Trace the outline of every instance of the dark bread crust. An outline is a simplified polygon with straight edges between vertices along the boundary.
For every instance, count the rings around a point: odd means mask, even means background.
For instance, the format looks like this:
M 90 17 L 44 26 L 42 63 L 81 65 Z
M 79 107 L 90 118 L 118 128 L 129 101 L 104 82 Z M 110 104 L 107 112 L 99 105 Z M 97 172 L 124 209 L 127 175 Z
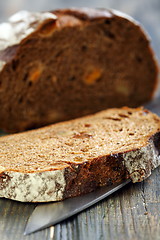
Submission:
M 115 183 L 119 183 L 127 179 L 131 179 L 134 182 L 140 182 L 147 178 L 155 168 L 159 166 L 160 162 L 160 159 L 158 160 L 160 153 L 160 131 L 149 138 L 148 144 L 151 143 L 152 147 L 147 150 L 146 149 L 147 155 L 144 154 L 143 151 L 138 154 L 138 149 L 133 149 L 130 151 L 125 152 L 121 152 L 117 154 L 113 154 L 108 156 L 103 156 L 95 159 L 90 162 L 83 163 L 78 166 L 71 165 L 71 168 L 66 168 L 65 173 L 66 185 L 63 198 L 73 197 L 93 191 L 100 186 L 108 185 L 109 186 Z M 136 172 L 130 172 L 126 164 L 125 158 L 125 154 L 129 154 L 132 152 L 137 152 L 137 153 L 133 159 L 131 159 L 130 167 L 134 166 L 134 161 L 139 162 L 148 155 L 146 159 L 146 163 L 141 165 L 140 163 L 137 169 L 134 167 Z M 153 160 L 155 157 L 153 153 L 153 148 L 157 155 L 157 163 L 153 162 L 156 160 Z
M 85 8 L 79 9 L 64 9 L 51 12 L 55 18 L 49 18 L 42 22 L 37 19 L 29 27 L 33 27 L 34 30 L 19 41 L 12 45 L 0 50 L 0 59 L 3 65 L 0 75 L 0 104 L 1 108 L 0 127 L 9 132 L 17 132 L 59 121 L 71 119 L 102 110 L 109 107 L 118 107 L 126 105 L 133 107 L 143 104 L 152 98 L 157 85 L 157 65 L 147 37 L 139 25 L 130 18 L 111 10 L 89 9 Z M 125 43 L 127 36 L 133 31 L 135 38 L 132 43 Z M 30 80 L 30 72 L 33 73 L 35 81 Z M 56 41 L 55 38 L 66 39 L 64 42 Z M 48 45 L 55 41 L 56 48 L 50 45 Z M 113 50 L 107 55 L 113 43 Z M 49 55 L 51 51 L 54 57 L 50 59 Z M 46 50 L 41 54 L 42 45 Z M 37 52 L 33 50 L 39 46 L 41 46 Z M 20 31 L 18 37 L 23 35 L 26 30 L 22 33 Z M 82 48 L 81 53 L 77 47 L 78 45 Z M 120 33 L 125 27 L 124 34 Z M 119 45 L 114 44 L 117 40 Z M 30 59 L 32 52 L 34 56 Z M 88 39 L 85 37 L 88 33 Z M 45 59 L 42 58 L 46 55 Z
M 87 162 L 79 165 L 78 167 L 73 165 L 72 164 L 70 168 L 66 168 L 65 172 L 66 186 L 64 194 L 64 199 L 66 198 L 73 197 L 93 191 L 99 186 L 110 185 L 121 182 L 124 180 L 129 178 L 129 175 L 123 163 L 121 154 L 117 154 L 119 155 L 108 156 L 104 156 L 97 158 L 96 158 L 90 162 Z

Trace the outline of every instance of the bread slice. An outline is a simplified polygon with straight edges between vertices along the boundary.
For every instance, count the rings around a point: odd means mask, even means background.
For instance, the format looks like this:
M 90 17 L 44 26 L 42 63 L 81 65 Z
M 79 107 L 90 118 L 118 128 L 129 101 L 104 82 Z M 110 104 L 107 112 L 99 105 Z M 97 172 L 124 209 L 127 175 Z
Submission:
M 138 23 L 126 15 L 114 10 L 104 10 L 81 8 L 83 9 L 65 9 L 49 12 L 51 13 L 38 13 L 20 12 L 10 18 L 8 22 L 0 25 L 0 105 L 1 112 L 0 117 L 0 128 L 10 132 L 22 131 L 28 129 L 45 125 L 58 121 L 71 119 L 99 111 L 108 108 L 124 106 L 135 107 L 140 106 L 151 99 L 155 90 L 157 82 L 157 67 L 148 38 Z
M 98 186 L 109 185 L 129 178 L 134 182 L 141 181 L 149 176 L 152 170 L 160 164 L 160 118 L 154 114 L 142 108 L 133 109 L 129 108 L 124 108 L 120 109 L 112 109 L 100 112 L 94 115 L 89 116 L 66 122 L 56 124 L 39 129 L 17 134 L 10 135 L 0 138 L 0 196 L 20 201 L 33 202 L 39 202 L 56 201 L 71 197 L 77 196 L 95 190 Z

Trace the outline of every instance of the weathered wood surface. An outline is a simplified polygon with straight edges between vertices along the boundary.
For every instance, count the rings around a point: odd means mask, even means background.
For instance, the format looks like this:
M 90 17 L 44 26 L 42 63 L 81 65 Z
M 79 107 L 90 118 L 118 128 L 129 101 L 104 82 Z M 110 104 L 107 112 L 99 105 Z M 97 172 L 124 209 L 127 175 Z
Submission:
M 53 227 L 49 228 L 27 236 L 23 236 L 24 228 L 28 218 L 36 205 L 34 204 L 26 204 L 4 199 L 0 199 L 0 240 L 84 240 L 160 240 L 160 167 L 155 170 L 150 178 L 141 183 L 134 184 L 130 184 L 123 189 L 89 209 L 66 221 Z M 144 0 L 140 1 L 136 0 L 132 1 L 122 0 L 109 1 L 101 0 L 77 1 L 69 0 L 71 1 L 58 0 L 54 1 L 54 5 L 52 0 L 41 1 L 37 0 L 33 1 L 29 0 L 18 1 L 20 0 L 7 0 L 3 1 L 0 1 L 0 20 L 5 19 L 11 14 L 21 9 L 28 9 L 33 11 L 40 10 L 44 10 L 62 7 L 75 6 L 114 7 L 130 14 L 143 23 L 153 39 L 153 44 L 159 58 L 160 60 L 160 37 L 159 33 L 160 13 L 160 0 Z M 158 104 L 157 100 L 151 104 L 149 108 L 160 115 L 160 99 Z M 0 136 L 4 134 L 1 132 Z
M 156 240 L 160 239 L 160 167 L 153 172 L 152 176 L 142 183 L 130 184 L 118 192 L 87 210 L 81 213 L 69 220 L 55 226 L 38 232 L 27 236 L 23 236 L 24 227 L 29 216 L 34 208 L 35 204 L 29 204 L 21 203 L 4 199 L 0 199 L 0 239 L 5 240 L 73 240 L 115 240 L 148 240 L 152 239 Z M 52 236 L 54 231 L 54 237 Z

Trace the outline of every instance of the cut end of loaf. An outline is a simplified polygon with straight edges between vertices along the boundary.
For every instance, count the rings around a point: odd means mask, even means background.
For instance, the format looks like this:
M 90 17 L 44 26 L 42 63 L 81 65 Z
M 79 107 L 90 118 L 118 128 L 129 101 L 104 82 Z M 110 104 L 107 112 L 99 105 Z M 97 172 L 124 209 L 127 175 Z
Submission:
M 3 62 L 3 69 L 0 74 L 0 104 L 1 108 L 0 123 L 0 128 L 4 129 L 9 132 L 23 131 L 27 129 L 39 127 L 51 123 L 71 119 L 93 113 L 103 109 L 127 105 L 131 107 L 136 107 L 150 100 L 155 90 L 157 79 L 157 68 L 148 39 L 138 24 L 113 11 L 86 9 L 66 9 L 52 12 L 57 18 L 42 21 L 41 14 L 28 14 L 35 16 L 35 22 L 36 28 L 32 28 L 32 32 L 24 37 L 19 39 L 19 43 L 4 49 L 0 54 L 0 58 Z M 18 26 L 19 22 L 13 24 Z

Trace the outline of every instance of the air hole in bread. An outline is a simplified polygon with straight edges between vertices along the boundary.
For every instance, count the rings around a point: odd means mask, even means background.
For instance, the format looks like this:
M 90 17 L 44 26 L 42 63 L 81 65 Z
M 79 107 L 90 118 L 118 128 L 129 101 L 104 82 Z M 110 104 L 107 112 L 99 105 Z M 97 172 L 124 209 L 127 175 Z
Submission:
M 120 118 L 108 117 L 103 117 L 103 119 L 107 119 L 117 121 L 121 121 L 121 119 Z
M 69 79 L 69 81 L 73 81 L 77 78 L 75 76 L 71 76 Z
M 119 114 L 120 117 L 124 118 L 128 118 L 128 115 L 124 114 Z
M 55 56 L 56 58 L 60 56 L 61 54 L 62 56 L 63 50 L 60 50 Z
M 139 63 L 143 62 L 142 61 L 142 58 L 139 56 L 136 57 L 136 58 Z
M 83 132 L 81 132 L 77 134 L 74 134 L 73 138 L 83 138 L 81 139 L 86 138 L 91 138 L 92 136 L 93 135 Z
M 23 101 L 23 96 L 21 96 L 18 101 L 20 103 L 24 102 Z
M 108 38 L 115 39 L 115 35 L 110 31 L 106 29 L 105 30 L 104 32 L 105 34 Z
M 24 77 L 23 78 L 24 83 L 26 80 L 27 82 L 28 77 L 28 73 L 25 73 Z
M 14 72 L 16 70 L 19 63 L 19 61 L 17 60 L 13 60 L 12 63 L 12 68 Z
M 135 134 L 133 133 L 129 133 L 130 136 L 133 136 Z
M 111 22 L 109 19 L 107 19 L 103 22 L 108 25 L 112 23 Z
M 86 124 L 83 126 L 88 127 L 92 126 L 90 125 L 92 124 Z
M 32 81 L 29 81 L 28 84 L 29 87 L 32 86 Z
M 87 46 L 85 45 L 84 45 L 81 47 L 82 51 L 86 51 L 87 50 Z

